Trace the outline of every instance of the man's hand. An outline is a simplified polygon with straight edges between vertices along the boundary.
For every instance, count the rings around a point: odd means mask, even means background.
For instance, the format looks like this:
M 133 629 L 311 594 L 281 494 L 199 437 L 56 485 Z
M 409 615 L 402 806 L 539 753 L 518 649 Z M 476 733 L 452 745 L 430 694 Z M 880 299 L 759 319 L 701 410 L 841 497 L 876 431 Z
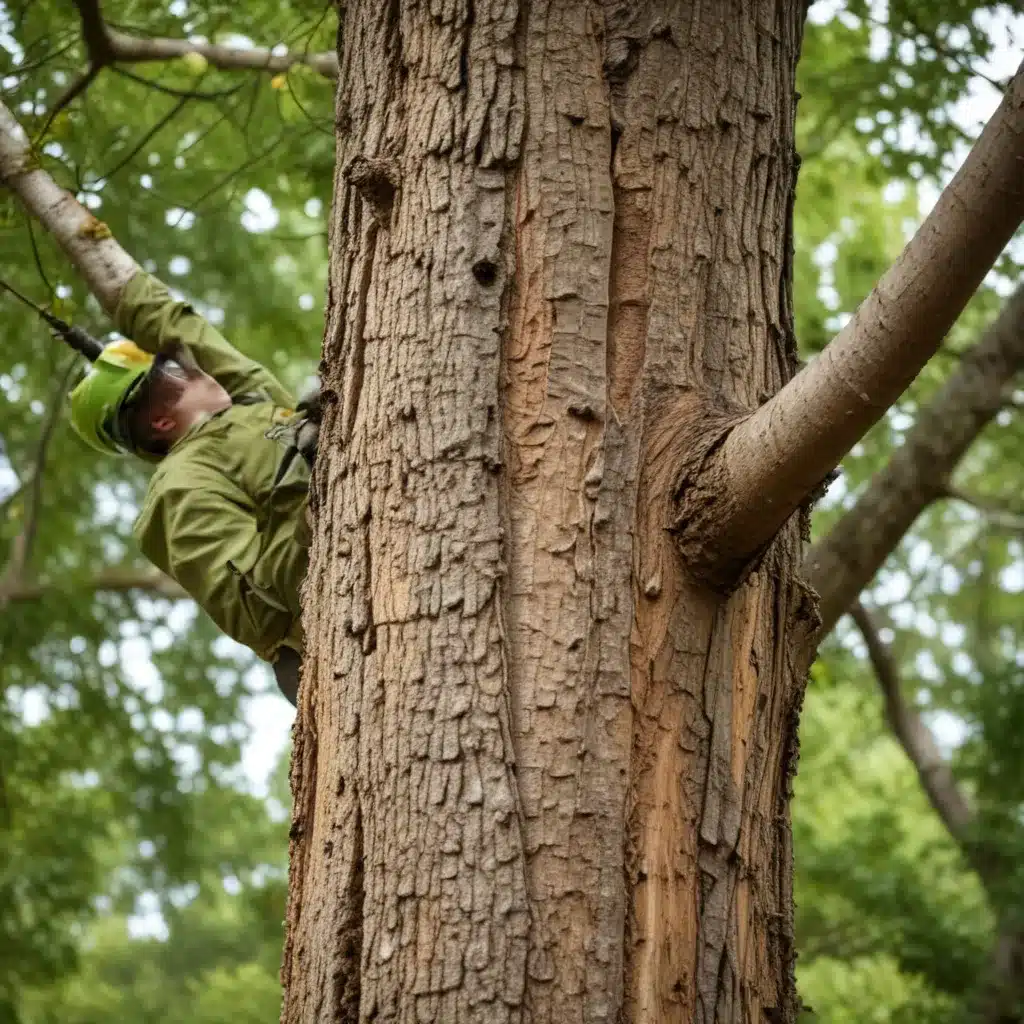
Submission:
M 322 415 L 322 399 L 319 378 L 301 395 L 297 408 L 298 412 L 304 413 L 307 419 L 319 425 Z
M 317 449 L 319 430 L 319 417 L 315 420 L 311 417 L 302 422 L 296 433 L 296 447 L 308 466 L 312 468 L 314 463 Z M 299 409 L 303 409 L 300 404 Z
M 313 467 L 317 448 L 319 428 L 322 416 L 323 405 L 320 388 L 320 382 L 318 378 L 301 396 L 296 411 L 305 417 L 296 434 L 296 447 L 309 467 Z

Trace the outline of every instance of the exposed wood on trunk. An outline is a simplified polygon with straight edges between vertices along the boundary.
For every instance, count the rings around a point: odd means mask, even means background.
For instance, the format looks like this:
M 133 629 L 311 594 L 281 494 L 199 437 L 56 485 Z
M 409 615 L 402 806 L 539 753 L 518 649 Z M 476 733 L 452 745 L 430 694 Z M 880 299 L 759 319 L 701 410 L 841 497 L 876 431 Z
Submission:
M 808 635 L 815 608 L 799 578 L 799 523 L 787 513 L 737 546 L 720 542 L 763 497 L 737 486 L 729 456 L 791 379 L 795 368 L 790 292 L 794 85 L 804 6 L 799 0 L 678 0 L 638 6 L 618 0 L 445 0 L 430 4 L 360 0 L 344 4 L 329 305 L 322 374 L 326 406 L 311 501 L 318 522 L 305 594 L 307 646 L 292 775 L 294 798 L 283 1021 L 587 1022 L 794 1021 L 791 842 L 788 803 L 803 682 L 795 639 Z M 136 267 L 99 224 L 31 164 L 23 134 L 0 107 L 0 174 L 57 236 L 108 311 Z M 797 505 L 820 477 L 810 472 L 783 488 Z M 922 286 L 916 328 L 937 327 Z M 894 376 L 908 369 L 897 349 Z
M 1007 386 L 1024 366 L 1024 285 L 1018 288 L 979 342 L 962 357 L 958 366 L 935 397 L 921 412 L 902 444 L 849 511 L 807 553 L 804 562 L 805 577 L 820 596 L 821 623 L 804 654 L 809 662 L 817 645 L 870 582 L 921 512 L 932 502 L 946 495 L 951 475 L 973 441 L 1005 402 Z

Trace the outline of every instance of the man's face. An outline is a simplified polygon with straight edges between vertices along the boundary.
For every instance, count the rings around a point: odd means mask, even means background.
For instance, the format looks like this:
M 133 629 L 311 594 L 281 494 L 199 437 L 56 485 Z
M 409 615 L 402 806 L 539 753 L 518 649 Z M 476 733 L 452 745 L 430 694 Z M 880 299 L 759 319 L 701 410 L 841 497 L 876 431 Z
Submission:
M 174 440 L 184 434 L 200 416 L 222 411 L 231 405 L 230 396 L 216 380 L 195 366 L 185 366 L 173 359 L 162 359 L 157 372 L 163 375 L 171 386 L 162 388 L 165 398 L 160 407 L 152 411 L 151 425 Z

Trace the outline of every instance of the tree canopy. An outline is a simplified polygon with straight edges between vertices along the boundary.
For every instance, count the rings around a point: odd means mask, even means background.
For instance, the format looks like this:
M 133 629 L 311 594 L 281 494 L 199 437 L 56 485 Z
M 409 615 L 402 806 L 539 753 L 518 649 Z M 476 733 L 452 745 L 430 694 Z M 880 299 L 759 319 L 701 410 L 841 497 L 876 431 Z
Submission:
M 0 299 L 0 629 L 3 699 L 0 710 L 0 1019 L 24 1022 L 269 1020 L 276 1012 L 286 849 L 282 766 L 267 797 L 254 792 L 241 762 L 254 700 L 273 708 L 269 675 L 145 565 L 129 535 L 148 470 L 86 450 L 68 428 L 62 399 L 82 369 L 26 308 L 7 295 Z M 895 732 L 864 636 L 843 619 L 814 667 L 802 723 L 802 758 L 794 808 L 801 987 L 819 1019 L 898 1021 L 945 1020 L 974 1006 L 1001 920 L 1020 920 L 1024 774 L 1017 737 L 1024 724 L 1024 510 L 1018 491 L 1024 390 L 1007 386 L 1004 406 L 970 447 L 942 498 L 926 508 L 864 595 L 907 708 L 931 730 L 973 815 L 957 837 L 929 802 Z M 335 124 L 329 59 L 336 42 L 329 5 L 123 0 L 104 2 L 107 53 L 95 3 L 80 3 L 81 21 L 55 0 L 0 2 L 0 87 L 48 171 L 102 219 L 138 261 L 196 304 L 239 346 L 297 385 L 315 372 L 322 327 Z M 953 0 L 826 3 L 812 4 L 800 69 L 799 148 L 803 156 L 795 213 L 797 335 L 805 360 L 819 352 L 888 267 L 973 139 L 1019 60 L 1024 18 L 1018 6 Z M 815 538 L 825 535 L 890 458 L 1020 280 L 1018 244 L 1006 255 L 920 378 L 852 454 L 814 517 Z M 105 336 L 111 329 L 69 266 L 6 190 L 0 190 L 0 279 L 67 318 Z M 163 40 L 190 41 L 185 53 L 143 61 L 141 46 Z M 291 716 L 281 700 L 279 736 Z

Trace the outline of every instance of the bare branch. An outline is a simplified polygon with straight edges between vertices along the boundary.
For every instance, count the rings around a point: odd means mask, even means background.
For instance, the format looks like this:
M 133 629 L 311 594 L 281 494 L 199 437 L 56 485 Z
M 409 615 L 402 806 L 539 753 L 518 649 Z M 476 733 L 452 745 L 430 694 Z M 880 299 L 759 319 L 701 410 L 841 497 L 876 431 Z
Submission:
M 296 52 L 277 54 L 266 48 L 245 49 L 183 39 L 159 38 L 143 39 L 111 30 L 110 37 L 117 63 L 134 63 L 166 61 L 192 54 L 200 55 L 213 66 L 222 70 L 251 70 L 280 73 L 298 65 L 308 66 L 325 78 L 333 80 L 338 76 L 337 55 L 333 52 L 312 53 Z
M 122 288 L 140 269 L 137 263 L 111 236 L 109 229 L 55 182 L 37 163 L 25 132 L 6 106 L 0 101 L 0 182 L 13 190 L 27 209 L 52 235 L 85 280 L 90 290 L 108 314 L 114 313 Z
M 888 646 L 881 638 L 872 615 L 858 599 L 851 607 L 850 613 L 867 646 L 869 658 L 885 700 L 886 717 L 893 731 L 915 768 L 930 802 L 952 835 L 960 840 L 976 816 L 953 776 L 930 731 L 917 714 L 906 702 L 902 693 L 897 667 Z
M 102 17 L 98 0 L 74 0 L 81 20 L 82 34 L 91 64 L 102 66 L 112 63 L 115 57 L 109 31 Z
M 970 495 L 956 488 L 950 488 L 945 492 L 948 498 L 959 501 L 970 506 L 981 513 L 988 522 L 995 528 L 1011 532 L 1024 533 L 1024 514 L 1009 509 L 990 499 L 974 495 Z
M 278 55 L 266 48 L 237 48 L 184 39 L 158 38 L 139 38 L 110 28 L 103 19 L 98 0 L 74 0 L 81 19 L 82 35 L 88 57 L 88 67 L 57 100 L 49 112 L 38 137 L 44 137 L 58 114 L 86 90 L 104 68 L 120 64 L 162 62 L 192 55 L 200 56 L 207 64 L 222 70 L 251 70 L 279 73 L 298 65 L 308 66 L 327 79 L 333 80 L 338 77 L 337 53 L 286 52 Z M 224 90 L 207 93 L 173 89 L 119 68 L 121 73 L 144 85 L 173 95 L 204 100 L 214 100 L 227 94 Z
M 211 65 L 222 70 L 252 70 L 279 73 L 298 65 L 308 66 L 326 78 L 335 80 L 338 75 L 337 53 L 287 52 L 279 55 L 266 48 L 245 49 L 185 39 L 159 38 L 140 38 L 109 28 L 103 20 L 98 0 L 75 0 L 82 20 L 83 37 L 92 63 L 142 63 L 167 61 L 193 54 L 200 56 Z
M 811 647 L 816 646 L 876 574 L 918 516 L 929 504 L 947 494 L 949 478 L 969 446 L 1002 406 L 1007 385 L 1024 366 L 1024 284 L 1010 298 L 981 340 L 963 356 L 961 363 L 929 405 L 922 410 L 904 442 L 854 505 L 821 540 L 811 547 L 804 559 L 803 573 L 820 596 L 821 623 Z
M 178 584 L 164 574 L 152 569 L 135 570 L 109 569 L 98 573 L 93 577 L 82 580 L 42 581 L 0 581 L 0 603 L 35 601 L 63 591 L 76 595 L 101 592 L 124 593 L 134 591 L 143 591 L 174 600 L 185 600 L 191 598 Z
M 707 480 L 717 480 L 718 501 L 685 500 L 679 514 L 683 548 L 689 557 L 690 538 L 696 560 L 711 563 L 707 575 L 748 558 L 770 540 L 848 451 L 891 406 L 933 354 L 1024 217 L 1024 63 L 1003 100 L 965 161 L 903 253 L 859 308 L 855 316 L 818 357 L 775 396 L 731 430 L 707 468 Z

